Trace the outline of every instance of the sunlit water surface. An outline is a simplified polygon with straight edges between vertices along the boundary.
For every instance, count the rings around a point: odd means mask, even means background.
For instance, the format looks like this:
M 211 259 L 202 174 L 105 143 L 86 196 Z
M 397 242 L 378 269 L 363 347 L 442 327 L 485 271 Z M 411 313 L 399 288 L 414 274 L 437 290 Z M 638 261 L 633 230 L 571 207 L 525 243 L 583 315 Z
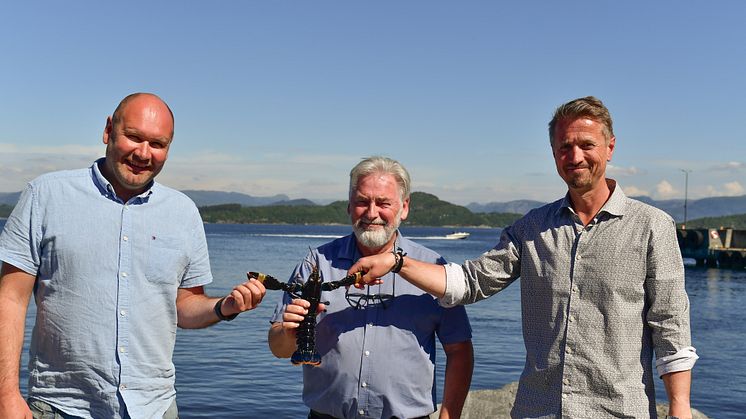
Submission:
M 275 359 L 267 348 L 267 332 L 274 305 L 281 295 L 276 291 L 269 291 L 264 303 L 254 311 L 242 314 L 232 322 L 224 322 L 204 330 L 178 330 L 174 357 L 177 373 L 177 400 L 182 418 L 258 418 L 262 417 L 303 418 L 308 412 L 301 399 L 301 371 L 287 360 Z M 688 265 L 686 271 L 691 310 L 693 343 L 701 357 L 695 368 L 692 395 L 693 406 L 714 418 L 742 418 L 746 409 L 746 353 L 743 349 L 746 332 L 746 271 L 702 269 Z M 231 225 L 207 224 L 206 228 L 212 267 L 215 281 L 206 288 L 210 295 L 224 295 L 237 283 L 244 281 L 246 270 L 260 271 L 287 279 L 295 265 L 308 250 L 349 232 L 349 227 L 338 226 L 256 225 Z M 518 281 L 496 296 L 467 307 L 474 333 L 475 363 L 472 389 L 498 388 L 519 378 L 525 355 L 521 332 Z M 472 234 L 467 240 L 444 240 L 444 236 L 453 230 L 442 228 L 403 228 L 403 234 L 440 253 L 450 261 L 458 262 L 477 256 L 495 245 L 499 233 L 498 229 L 464 229 Z M 26 339 L 22 364 L 22 390 L 25 394 L 27 382 L 28 343 L 36 312 L 32 302 L 27 320 Z M 438 355 L 438 388 L 442 389 L 444 355 L 441 350 Z M 666 400 L 662 382 L 656 381 L 658 400 Z

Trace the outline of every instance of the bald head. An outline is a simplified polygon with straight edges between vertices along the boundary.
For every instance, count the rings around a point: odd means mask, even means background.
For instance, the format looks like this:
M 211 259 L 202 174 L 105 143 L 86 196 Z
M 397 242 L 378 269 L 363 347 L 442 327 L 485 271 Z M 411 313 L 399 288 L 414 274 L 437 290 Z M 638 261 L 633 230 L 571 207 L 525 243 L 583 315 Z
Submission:
M 133 93 L 125 97 L 118 105 L 111 117 L 112 126 L 115 127 L 121 122 L 125 109 L 133 102 L 138 101 L 155 102 L 151 105 L 155 107 L 161 106 L 167 110 L 170 116 L 172 129 L 171 130 L 170 137 L 172 140 L 174 132 L 173 128 L 174 124 L 174 116 L 169 106 L 158 96 L 151 93 L 140 92 L 136 93 Z

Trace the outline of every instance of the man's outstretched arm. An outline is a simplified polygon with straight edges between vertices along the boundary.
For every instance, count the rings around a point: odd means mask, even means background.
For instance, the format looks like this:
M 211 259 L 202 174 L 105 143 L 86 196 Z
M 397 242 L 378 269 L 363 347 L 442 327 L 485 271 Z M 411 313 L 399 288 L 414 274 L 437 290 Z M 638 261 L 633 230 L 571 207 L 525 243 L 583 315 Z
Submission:
M 229 317 L 242 312 L 256 308 L 262 300 L 267 291 L 261 282 L 254 279 L 250 280 L 236 286 L 229 295 L 222 298 L 209 297 L 205 295 L 203 287 L 182 288 L 178 290 L 176 299 L 178 322 L 179 327 L 187 329 L 195 329 L 207 327 L 220 321 L 216 311 L 220 310 L 222 316 Z
M 403 263 L 398 274 L 405 279 L 417 287 L 430 294 L 438 298 L 442 298 L 446 290 L 446 275 L 444 265 L 428 263 L 413 259 L 407 256 L 403 256 Z M 394 268 L 396 260 L 392 253 L 385 253 L 361 258 L 348 270 L 348 274 L 352 274 L 358 272 L 364 272 L 363 281 L 367 284 L 376 283 L 380 277 L 384 276 Z

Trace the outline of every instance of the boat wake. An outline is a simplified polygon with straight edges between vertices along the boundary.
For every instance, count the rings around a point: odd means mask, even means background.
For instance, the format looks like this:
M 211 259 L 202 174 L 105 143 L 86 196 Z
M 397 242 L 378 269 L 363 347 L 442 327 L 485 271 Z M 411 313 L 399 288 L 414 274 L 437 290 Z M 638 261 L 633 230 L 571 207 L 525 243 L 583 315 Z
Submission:
M 271 234 L 267 233 L 265 234 L 257 234 L 254 236 L 265 237 L 273 237 L 296 238 L 310 238 L 317 239 L 315 238 L 326 239 L 334 239 L 344 237 L 340 235 L 316 234 Z

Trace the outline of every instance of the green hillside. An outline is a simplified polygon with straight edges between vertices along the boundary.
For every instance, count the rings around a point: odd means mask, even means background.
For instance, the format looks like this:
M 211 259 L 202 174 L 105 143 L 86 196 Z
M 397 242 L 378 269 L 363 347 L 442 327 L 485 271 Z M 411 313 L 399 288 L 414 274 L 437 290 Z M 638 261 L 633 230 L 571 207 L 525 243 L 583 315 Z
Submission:
M 325 206 L 287 206 L 283 205 L 256 207 L 243 207 L 237 204 L 230 204 L 201 207 L 200 211 L 205 222 L 218 223 L 256 223 L 279 224 L 348 224 L 347 201 L 337 201 Z M 421 226 L 480 226 L 503 227 L 510 224 L 521 216 L 520 214 L 483 213 L 477 214 L 471 212 L 467 208 L 442 201 L 433 195 L 415 191 L 411 196 L 410 203 L 410 214 L 404 225 Z
M 699 228 L 718 228 L 723 227 L 723 228 L 746 229 L 746 214 L 738 214 L 740 215 L 735 215 L 716 217 L 705 217 L 687 221 L 686 226 L 688 229 Z

